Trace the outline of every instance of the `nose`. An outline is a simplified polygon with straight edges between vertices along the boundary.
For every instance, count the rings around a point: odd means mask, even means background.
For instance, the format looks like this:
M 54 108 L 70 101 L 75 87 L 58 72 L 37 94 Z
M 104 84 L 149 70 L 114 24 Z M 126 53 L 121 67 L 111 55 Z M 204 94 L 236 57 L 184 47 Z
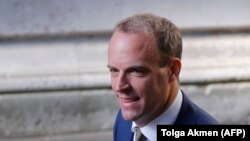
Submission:
M 129 90 L 130 89 L 130 85 L 128 79 L 127 80 L 126 75 L 122 74 L 121 73 L 117 79 L 115 87 L 115 90 L 118 92 L 125 92 Z

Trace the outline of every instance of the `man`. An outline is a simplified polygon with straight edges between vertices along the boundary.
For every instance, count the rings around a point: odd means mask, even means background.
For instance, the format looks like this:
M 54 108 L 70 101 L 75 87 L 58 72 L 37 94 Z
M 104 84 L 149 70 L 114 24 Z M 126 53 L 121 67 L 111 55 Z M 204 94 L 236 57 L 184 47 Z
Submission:
M 217 124 L 216 120 L 203 110 L 189 100 L 180 88 L 179 77 L 182 65 L 181 61 L 182 47 L 182 41 L 179 29 L 167 19 L 151 14 L 139 14 L 122 20 L 116 27 L 110 41 L 108 51 L 108 66 L 111 76 L 112 89 L 116 95 L 121 108 L 117 115 L 114 130 L 114 141 L 133 141 L 138 133 L 135 133 L 139 127 L 146 140 L 152 141 L 156 141 L 156 129 L 158 124 Z

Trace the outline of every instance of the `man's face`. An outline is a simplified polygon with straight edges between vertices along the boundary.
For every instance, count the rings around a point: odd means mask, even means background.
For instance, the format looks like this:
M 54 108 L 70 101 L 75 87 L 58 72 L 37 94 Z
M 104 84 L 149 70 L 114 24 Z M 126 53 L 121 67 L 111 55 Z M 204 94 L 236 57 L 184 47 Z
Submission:
M 142 32 L 140 33 L 125 33 L 121 31 L 116 31 L 113 35 L 110 42 L 108 52 L 108 67 L 111 73 L 111 77 L 112 89 L 116 95 L 121 108 L 123 117 L 125 120 L 129 120 L 134 121 L 141 124 L 146 124 L 162 111 L 163 108 L 166 107 L 168 94 L 169 72 L 168 67 L 159 68 L 159 53 L 157 49 L 155 39 L 148 35 Z

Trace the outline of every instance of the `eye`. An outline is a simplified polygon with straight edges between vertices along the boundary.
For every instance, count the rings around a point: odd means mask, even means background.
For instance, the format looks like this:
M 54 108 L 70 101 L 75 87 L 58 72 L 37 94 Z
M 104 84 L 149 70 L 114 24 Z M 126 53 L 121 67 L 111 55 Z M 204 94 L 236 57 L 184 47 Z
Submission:
M 130 72 L 138 74 L 141 74 L 145 72 L 142 70 L 134 70 Z
M 145 68 L 139 67 L 137 68 L 133 68 L 130 70 L 130 74 L 132 74 L 132 75 L 141 77 L 146 75 L 148 72 L 149 71 Z
M 109 69 L 111 76 L 117 76 L 119 72 L 117 69 L 113 68 L 109 68 Z
M 118 70 L 111 68 L 109 68 L 109 71 L 112 72 L 116 72 Z

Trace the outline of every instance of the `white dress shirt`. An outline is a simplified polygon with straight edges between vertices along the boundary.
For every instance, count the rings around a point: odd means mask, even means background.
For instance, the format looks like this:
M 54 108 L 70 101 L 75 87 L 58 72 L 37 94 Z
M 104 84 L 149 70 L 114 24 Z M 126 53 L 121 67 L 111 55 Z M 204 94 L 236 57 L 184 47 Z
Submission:
M 160 116 L 156 118 L 146 125 L 144 127 L 140 128 L 142 133 L 146 137 L 148 141 L 156 141 L 157 129 L 157 125 L 161 125 L 159 124 L 166 125 L 170 125 L 174 123 L 177 117 L 180 110 L 183 98 L 182 93 L 179 89 L 177 96 L 173 102 L 166 111 L 163 112 Z M 135 127 L 137 126 L 135 122 L 132 122 L 132 126 L 131 128 L 132 132 L 135 132 Z M 134 141 L 135 139 L 135 133 L 134 135 Z

